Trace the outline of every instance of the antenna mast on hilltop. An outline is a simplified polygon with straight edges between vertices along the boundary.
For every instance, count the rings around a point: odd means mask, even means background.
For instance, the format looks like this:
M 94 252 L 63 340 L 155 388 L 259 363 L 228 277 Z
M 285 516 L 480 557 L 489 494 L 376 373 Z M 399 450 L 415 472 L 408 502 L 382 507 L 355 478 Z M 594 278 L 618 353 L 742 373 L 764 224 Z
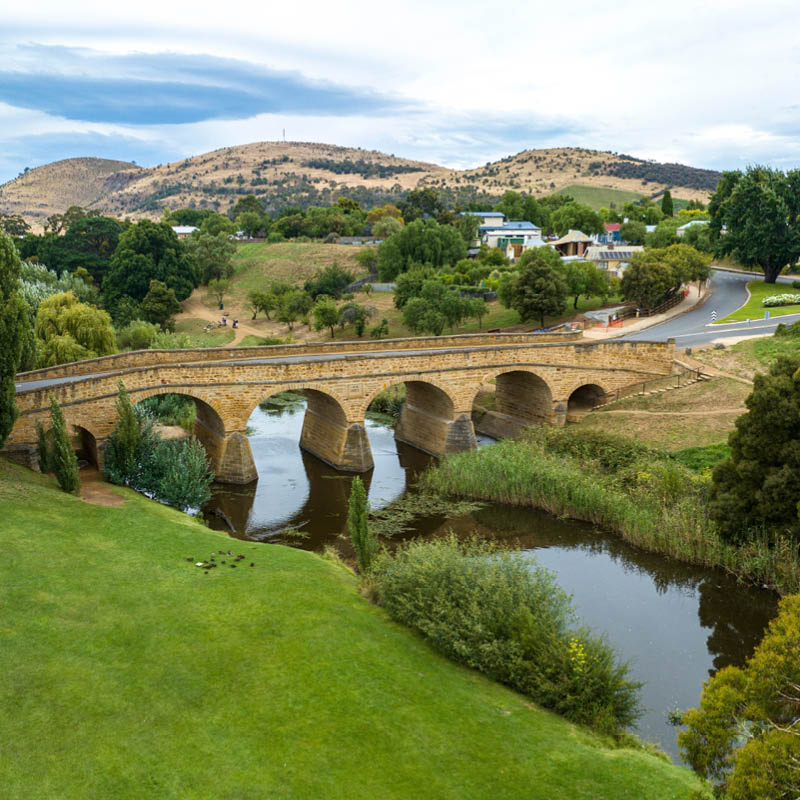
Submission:
M 283 141 L 286 142 L 286 136 L 285 127 L 283 130 Z

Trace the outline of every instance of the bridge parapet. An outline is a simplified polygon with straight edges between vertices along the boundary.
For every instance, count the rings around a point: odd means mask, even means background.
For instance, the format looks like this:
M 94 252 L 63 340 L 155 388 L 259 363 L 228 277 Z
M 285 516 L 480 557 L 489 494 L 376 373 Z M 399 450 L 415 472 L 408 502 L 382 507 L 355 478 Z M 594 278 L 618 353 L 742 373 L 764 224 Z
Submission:
M 477 346 L 515 344 L 559 343 L 580 341 L 582 331 L 560 331 L 551 333 L 490 333 L 467 334 L 433 337 L 416 337 L 360 341 L 336 341 L 245 347 L 218 347 L 175 350 L 139 350 L 99 357 L 21 373 L 15 377 L 18 383 L 109 372 L 140 367 L 182 363 L 316 355 L 429 349 L 434 350 L 463 346 Z
M 26 463 L 35 463 L 36 420 L 46 423 L 51 393 L 59 400 L 69 425 L 77 426 L 93 437 L 99 463 L 105 440 L 113 429 L 118 381 L 122 379 L 134 403 L 156 394 L 174 393 L 192 396 L 199 406 L 196 432 L 209 453 L 219 479 L 245 483 L 256 476 L 246 432 L 248 419 L 261 400 L 288 389 L 305 391 L 309 401 L 300 445 L 337 468 L 363 472 L 373 465 L 363 420 L 370 402 L 378 393 L 396 384 L 406 384 L 407 398 L 396 432 L 397 438 L 436 455 L 474 447 L 474 432 L 471 417 L 475 397 L 488 382 L 496 384 L 497 414 L 504 431 L 532 424 L 562 424 L 588 395 L 605 394 L 647 379 L 672 373 L 674 343 L 640 342 L 531 341 L 529 335 L 491 336 L 491 344 L 481 344 L 483 338 L 440 337 L 439 341 L 469 342 L 472 346 L 426 347 L 317 353 L 292 346 L 291 356 L 277 354 L 274 348 L 255 348 L 268 357 L 242 357 L 242 350 L 226 348 L 234 357 L 227 359 L 194 360 L 197 351 L 176 351 L 185 360 L 98 370 L 98 359 L 92 360 L 94 373 L 55 377 L 46 385 L 20 383 L 17 389 L 18 416 L 5 450 Z M 419 339 L 402 342 L 419 344 Z

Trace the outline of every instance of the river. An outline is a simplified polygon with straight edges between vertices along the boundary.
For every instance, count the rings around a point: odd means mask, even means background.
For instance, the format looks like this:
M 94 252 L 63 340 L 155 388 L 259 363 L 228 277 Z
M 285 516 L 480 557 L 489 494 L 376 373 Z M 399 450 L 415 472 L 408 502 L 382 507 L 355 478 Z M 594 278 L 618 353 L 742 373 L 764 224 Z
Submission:
M 559 519 L 542 512 L 491 504 L 463 518 L 420 517 L 409 535 L 435 535 L 450 529 L 459 532 L 477 531 L 480 535 L 510 540 L 555 574 L 558 584 L 571 593 L 578 616 L 596 631 L 605 634 L 620 656 L 631 663 L 632 677 L 643 682 L 642 701 L 646 709 L 635 731 L 643 738 L 657 743 L 677 761 L 676 731 L 667 720 L 668 711 L 697 705 L 704 680 L 726 665 L 742 665 L 762 637 L 765 626 L 776 613 L 777 598 L 772 593 L 740 585 L 722 571 L 699 568 L 636 549 L 614 535 L 585 523 Z M 216 485 L 205 516 L 212 527 L 229 530 L 222 518 L 209 514 L 208 509 L 220 508 L 232 523 L 239 538 L 268 542 L 285 542 L 318 552 L 330 543 L 349 554 L 348 543 L 338 537 L 346 523 L 346 508 L 352 476 L 337 471 L 298 448 L 305 408 L 302 403 L 293 408 L 254 411 L 249 424 L 251 445 L 260 481 L 247 487 Z M 372 507 L 385 506 L 411 488 L 417 474 L 431 462 L 431 457 L 394 439 L 393 430 L 380 423 L 367 421 L 368 435 L 376 466 L 363 477 Z

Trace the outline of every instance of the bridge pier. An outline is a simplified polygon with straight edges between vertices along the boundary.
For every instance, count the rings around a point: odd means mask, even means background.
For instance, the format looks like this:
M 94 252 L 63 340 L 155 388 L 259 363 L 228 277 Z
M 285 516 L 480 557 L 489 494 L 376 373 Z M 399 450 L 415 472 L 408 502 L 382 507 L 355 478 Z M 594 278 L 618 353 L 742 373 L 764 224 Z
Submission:
M 470 410 L 456 411 L 450 398 L 441 390 L 431 384 L 417 381 L 407 381 L 406 386 L 406 397 L 395 431 L 396 439 L 437 457 L 452 453 L 475 449 L 477 445 Z
M 300 441 L 300 447 L 338 470 L 353 472 L 365 472 L 373 468 L 374 464 L 369 443 L 363 421 L 347 420 L 341 405 L 329 395 L 313 390 L 306 390 L 307 404 Z

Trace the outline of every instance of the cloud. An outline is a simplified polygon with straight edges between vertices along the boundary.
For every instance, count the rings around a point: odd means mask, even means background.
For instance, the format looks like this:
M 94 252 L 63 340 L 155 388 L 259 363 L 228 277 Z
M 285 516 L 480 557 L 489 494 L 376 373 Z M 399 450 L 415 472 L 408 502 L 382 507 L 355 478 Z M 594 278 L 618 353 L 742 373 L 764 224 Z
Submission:
M 134 125 L 183 124 L 212 119 L 245 119 L 261 113 L 324 114 L 347 116 L 360 113 L 382 114 L 407 109 L 413 104 L 372 90 L 312 80 L 298 72 L 274 70 L 256 63 L 212 56 L 171 53 L 108 54 L 86 49 L 29 45 L 15 49 L 9 68 L 0 71 L 0 100 L 16 107 L 39 110 L 51 115 L 77 121 Z

